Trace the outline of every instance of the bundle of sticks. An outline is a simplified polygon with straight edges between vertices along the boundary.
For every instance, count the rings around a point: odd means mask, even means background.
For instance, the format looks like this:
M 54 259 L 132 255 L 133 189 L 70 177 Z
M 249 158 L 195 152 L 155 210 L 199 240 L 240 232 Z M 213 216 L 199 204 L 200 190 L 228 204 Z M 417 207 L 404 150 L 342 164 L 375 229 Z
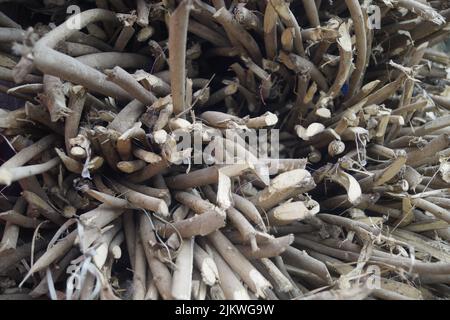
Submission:
M 2 4 L 0 18 L 0 90 L 21 102 L 16 110 L 0 109 L 1 150 L 0 183 L 0 299 L 312 299 L 437 299 L 450 297 L 450 112 L 447 71 L 450 61 L 440 44 L 448 38 L 450 11 L 445 0 L 358 1 L 204 0 L 129 1 L 125 0 L 73 1 L 25 0 Z M 246 140 L 246 133 L 265 132 L 268 144 Z M 180 137 L 197 142 L 180 149 Z M 22 12 L 16 20 L 9 17 L 15 12 Z

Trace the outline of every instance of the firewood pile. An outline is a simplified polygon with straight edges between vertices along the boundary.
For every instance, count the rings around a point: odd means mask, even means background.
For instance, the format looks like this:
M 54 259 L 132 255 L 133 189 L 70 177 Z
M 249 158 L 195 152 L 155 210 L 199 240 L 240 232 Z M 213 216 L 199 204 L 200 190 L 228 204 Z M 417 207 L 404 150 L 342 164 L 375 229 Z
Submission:
M 88 1 L 2 1 L 0 16 L 0 91 L 20 102 L 15 110 L 3 102 L 0 111 L 1 154 L 0 177 L 0 299 L 132 299 L 136 300 L 173 299 L 444 299 L 450 297 L 450 93 L 447 72 L 450 62 L 448 54 L 436 48 L 449 37 L 450 8 L 446 0 L 306 0 L 289 2 L 285 0 L 184 0 L 148 1 L 106 0 Z

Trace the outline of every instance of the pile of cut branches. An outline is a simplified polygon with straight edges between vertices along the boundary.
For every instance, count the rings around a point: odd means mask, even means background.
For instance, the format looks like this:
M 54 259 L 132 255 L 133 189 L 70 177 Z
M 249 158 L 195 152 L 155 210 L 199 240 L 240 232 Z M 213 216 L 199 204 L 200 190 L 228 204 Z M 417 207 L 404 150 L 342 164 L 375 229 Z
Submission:
M 450 94 L 447 74 L 450 58 L 436 47 L 448 38 L 450 11 L 446 0 L 332 0 L 247 0 L 167 0 L 162 2 L 137 0 L 60 1 L 57 0 L 2 1 L 0 19 L 0 91 L 15 98 L 16 109 L 4 102 L 0 111 L 1 152 L 0 179 L 0 299 L 332 299 L 441 299 L 450 297 Z

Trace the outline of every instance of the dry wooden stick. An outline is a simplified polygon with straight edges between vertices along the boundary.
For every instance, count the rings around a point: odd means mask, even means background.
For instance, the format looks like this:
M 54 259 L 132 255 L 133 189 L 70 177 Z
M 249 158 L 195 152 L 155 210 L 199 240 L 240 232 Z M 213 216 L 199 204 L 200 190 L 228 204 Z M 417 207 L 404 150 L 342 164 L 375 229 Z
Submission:
M 185 92 L 186 88 L 185 83 L 186 76 L 185 69 L 186 51 L 187 35 L 189 19 L 189 15 L 192 5 L 192 0 L 183 0 L 171 16 L 169 22 L 169 60 L 171 85 L 173 104 L 175 114 L 181 113 L 187 107 L 184 105 L 185 99 Z
M 365 25 L 364 19 L 362 11 L 361 6 L 357 0 L 345 0 L 346 4 L 349 10 L 353 22 L 355 32 L 357 56 L 355 68 L 351 76 L 349 86 L 349 90 L 346 97 L 352 98 L 353 94 L 359 90 L 361 82 L 364 76 L 367 65 L 366 59 L 367 55 L 367 41 Z
M 270 225 L 284 225 L 289 224 L 295 221 L 300 221 L 312 216 L 314 213 L 309 210 L 306 206 L 304 202 L 300 201 L 296 201 L 292 202 L 287 202 L 279 205 L 268 211 L 267 215 Z
M 257 296 L 262 297 L 266 297 L 267 291 L 271 286 L 271 285 L 236 248 L 220 231 L 215 231 L 207 236 L 208 240 L 212 243 L 215 248 L 235 272 L 239 274 L 242 279 Z
M 305 52 L 304 47 L 302 41 L 301 30 L 297 20 L 285 1 L 283 0 L 270 0 L 270 2 L 280 18 L 286 26 L 294 28 L 295 33 L 294 42 L 294 46 L 296 51 L 300 56 L 305 57 Z
M 175 264 L 175 270 L 173 274 L 172 283 L 172 295 L 174 299 L 181 300 L 186 300 L 190 299 L 191 295 L 192 287 L 192 280 L 194 249 L 194 239 L 193 237 L 189 239 L 184 239 L 181 245 Z
M 135 250 L 135 257 L 133 277 L 133 300 L 143 300 L 145 296 L 146 290 L 146 278 L 145 280 L 146 274 L 146 269 L 147 267 L 145 255 L 141 237 L 137 236 L 135 240 L 136 241 Z M 139 227 L 136 227 L 137 232 L 138 231 Z M 135 233 L 138 234 L 138 232 Z
M 19 247 L 15 250 L 11 250 L 3 254 L 2 253 L 2 258 L 0 261 L 0 274 L 3 274 L 12 268 L 14 268 L 15 264 L 24 259 L 30 257 L 31 253 L 32 243 L 30 242 Z M 34 244 L 35 251 L 42 250 L 46 246 L 48 242 L 44 239 L 38 239 Z
M 198 235 L 204 236 L 221 228 L 225 226 L 225 219 L 224 215 L 216 210 L 211 210 L 205 212 L 183 220 L 177 221 L 169 225 L 165 225 L 158 228 L 158 232 L 165 237 L 169 236 L 176 233 L 185 238 L 192 237 Z
M 339 28 L 339 34 L 340 36 L 337 41 L 339 47 L 340 57 L 339 66 L 335 80 L 333 84 L 330 88 L 328 94 L 331 98 L 335 98 L 340 92 L 342 87 L 347 80 L 350 73 L 351 64 L 352 56 L 352 48 L 350 36 L 348 31 L 348 27 L 346 24 L 342 24 Z M 361 73 L 358 69 L 353 72 Z M 358 49 L 358 58 L 360 54 Z M 360 53 L 366 55 L 365 52 Z
M 62 88 L 63 84 L 59 78 L 52 76 L 48 75 L 44 75 L 43 80 L 43 87 L 44 93 L 40 97 L 41 102 L 46 106 L 50 114 L 51 120 L 55 122 L 62 118 L 67 117 L 70 113 L 70 109 L 67 108 L 65 96 Z
M 64 224 L 65 220 L 61 214 L 57 212 L 54 208 L 43 199 L 41 198 L 37 195 L 29 191 L 24 191 L 23 194 L 24 199 L 32 206 L 38 210 L 45 217 L 54 223 L 58 225 L 60 225 Z
M 306 14 L 310 24 L 314 27 L 320 26 L 319 16 L 317 6 L 315 1 L 313 0 L 302 0 L 304 8 L 305 8 Z
M 166 201 L 166 203 L 170 204 L 170 193 L 166 186 L 164 186 L 160 184 L 158 184 L 156 177 L 153 182 L 156 188 L 151 187 L 143 185 L 138 185 L 128 182 L 124 180 L 118 180 L 120 184 L 121 184 L 131 189 L 143 194 L 153 197 L 162 199 Z
M 136 235 L 140 234 L 136 232 L 136 226 L 134 218 L 134 214 L 132 210 L 127 210 L 123 215 L 122 217 L 124 234 L 125 238 L 126 246 L 130 262 L 132 268 L 134 268 L 135 258 L 135 249 Z
M 198 270 L 200 270 L 202 277 L 202 279 L 207 285 L 212 286 L 218 281 L 219 277 L 218 267 L 211 256 L 201 247 L 196 243 L 194 241 L 194 263 Z
M 133 16 L 131 19 L 124 19 L 124 25 L 119 35 L 116 40 L 115 44 L 114 45 L 114 49 L 117 51 L 123 51 L 133 36 L 135 32 L 135 29 L 133 28 L 134 18 Z M 127 20 L 131 20 L 132 21 L 127 21 Z
M 105 70 L 106 75 L 108 80 L 115 83 L 135 97 L 142 103 L 145 105 L 151 105 L 156 101 L 156 97 L 152 93 L 148 91 L 137 82 L 130 74 L 120 67 L 116 66 L 111 70 Z
M 409 152 L 408 151 L 406 164 L 413 167 L 417 167 L 425 163 L 426 163 L 427 159 L 437 153 L 437 152 L 449 147 L 450 140 L 448 134 L 443 134 L 436 137 L 431 141 L 423 148 L 420 150 L 413 150 Z
M 60 158 L 54 158 L 51 160 L 41 164 L 25 166 L 21 167 L 9 168 L 0 168 L 0 184 L 9 185 L 13 182 L 37 175 L 45 172 L 57 166 L 60 162 Z
M 100 229 L 107 225 L 116 219 L 124 213 L 125 209 L 111 207 L 104 204 L 102 204 L 95 208 L 80 215 L 80 221 L 86 226 L 92 228 L 98 228 Z
M 281 255 L 292 243 L 295 237 L 291 234 L 286 236 L 269 240 L 268 242 L 261 245 L 256 249 L 258 250 L 254 250 L 249 246 L 241 245 L 237 245 L 238 250 L 243 254 L 249 259 L 259 259 L 275 257 Z
M 243 213 L 246 217 L 248 219 L 257 225 L 262 231 L 266 231 L 267 230 L 261 215 L 253 203 L 249 200 L 237 194 L 232 194 L 233 203 L 236 209 Z
M 306 253 L 292 247 L 288 247 L 283 256 L 291 260 L 295 260 L 297 264 L 306 270 L 310 271 L 318 276 L 326 282 L 326 283 L 330 284 L 334 283 L 325 265 L 321 262 L 311 257 Z
M 145 161 L 141 160 L 133 160 L 131 161 L 121 161 L 117 163 L 117 168 L 121 171 L 125 173 L 129 173 L 129 174 L 140 170 L 144 168 L 147 164 Z
M 77 231 L 72 231 L 71 233 L 61 240 L 57 242 L 54 246 L 48 249 L 31 267 L 27 274 L 22 281 L 22 284 L 33 274 L 46 268 L 53 262 L 64 255 L 72 246 L 77 236 Z
M 47 135 L 39 140 L 33 144 L 21 150 L 7 161 L 2 164 L 1 168 L 9 168 L 18 167 L 23 165 L 47 149 L 56 141 L 57 137 L 54 135 Z
M 169 177 L 165 179 L 166 182 L 169 187 L 182 190 L 194 187 L 197 187 L 217 183 L 219 178 L 219 168 L 215 167 L 208 167 L 203 169 L 197 170 L 190 173 L 185 174 L 181 174 L 173 177 Z
M 156 163 L 152 164 L 148 164 L 147 166 L 140 170 L 135 172 L 127 177 L 128 180 L 133 183 L 140 183 L 149 179 L 161 173 L 167 168 L 169 167 L 169 163 L 166 159 L 162 159 L 162 160 Z
M 246 49 L 250 57 L 258 64 L 260 64 L 262 60 L 262 56 L 259 48 L 256 42 L 253 38 L 233 17 L 225 8 L 221 8 L 213 16 L 218 22 L 224 26 L 225 30 L 231 34 L 240 44 L 240 45 Z
M 312 63 L 308 60 L 298 55 L 292 53 L 288 54 L 284 52 L 279 52 L 278 58 L 286 67 L 298 73 L 309 73 L 312 79 L 317 82 L 318 86 L 323 90 L 326 91 L 329 89 L 326 79 L 320 70 Z
M 145 56 L 140 54 L 124 52 L 103 52 L 99 53 L 95 53 L 81 56 L 76 58 L 79 62 L 91 67 L 95 67 L 101 70 L 111 69 L 118 66 L 124 69 L 141 68 L 146 68 L 149 64 L 148 58 Z
M 412 265 L 410 259 L 406 258 L 396 259 L 381 257 L 377 257 L 372 257 L 371 260 L 374 263 L 389 265 L 406 269 L 420 274 L 423 273 L 442 274 L 446 272 L 450 267 L 449 263 L 439 263 L 441 262 L 431 263 L 421 262 L 417 261 Z M 357 261 L 358 257 L 356 253 L 337 249 L 303 238 L 296 237 L 294 243 L 321 253 L 328 255 L 347 261 Z
M 0 24 L 5 27 L 17 29 L 22 29 L 22 26 L 10 18 L 5 14 L 2 12 L 0 12 Z
M 350 298 L 357 300 L 362 300 L 369 296 L 372 291 L 371 289 L 367 288 L 367 286 L 360 286 L 362 287 L 357 287 L 350 289 L 342 290 L 330 290 L 324 291 L 305 297 L 298 298 L 300 300 L 346 300 Z
M 214 30 L 207 27 L 200 23 L 195 21 L 195 20 L 190 19 L 189 22 L 188 26 L 188 30 L 189 32 L 194 34 L 201 38 L 205 39 L 213 44 L 218 47 L 228 47 L 230 44 L 228 40 L 219 33 Z
M 70 114 L 66 117 L 64 134 L 66 147 L 66 151 L 69 153 L 71 146 L 69 140 L 76 137 L 78 133 L 79 124 L 82 114 L 86 99 L 86 92 L 81 86 L 75 86 L 70 89 L 69 98 L 69 102 L 68 107 L 70 110 Z
M 240 280 L 227 263 L 215 249 L 207 245 L 206 251 L 213 257 L 214 261 L 217 266 L 219 278 L 219 284 L 223 291 L 224 296 L 226 299 L 237 300 L 250 300 L 250 298 L 246 288 L 242 284 Z
M 53 281 L 57 281 L 65 272 L 71 261 L 76 258 L 79 253 L 78 249 L 72 248 L 56 265 L 56 266 L 52 268 L 52 277 Z M 48 284 L 47 277 L 44 277 L 41 281 L 29 294 L 32 298 L 37 298 L 48 293 L 48 289 L 49 285 Z
M 109 248 L 115 236 L 119 234 L 122 227 L 122 223 L 120 219 L 118 219 L 111 224 L 107 227 L 108 229 L 102 233 L 103 234 L 92 243 L 95 248 L 96 253 L 93 260 L 96 266 L 100 269 L 104 268 L 107 263 L 107 258 L 111 258 Z
M 15 249 L 17 246 L 17 242 L 19 237 L 20 225 L 15 224 L 9 220 L 6 224 L 4 230 L 2 238 L 0 242 L 0 253 L 11 249 Z M 20 197 L 15 204 L 11 212 L 12 213 L 20 217 L 24 217 L 25 218 L 24 214 L 26 209 L 26 203 L 24 199 Z M 0 219 L 3 219 L 4 214 L 0 214 Z
M 55 150 L 58 156 L 63 163 L 66 168 L 71 172 L 81 174 L 83 170 L 83 164 L 74 159 L 68 156 L 61 150 L 57 148 L 55 148 Z
M 280 256 L 274 259 L 276 260 L 276 264 L 271 261 L 270 259 L 264 258 L 260 260 L 262 265 L 267 271 L 269 275 L 270 275 L 274 282 L 274 287 L 278 290 L 282 292 L 288 292 L 292 297 L 297 297 L 302 294 L 294 282 L 291 277 L 290 277 Z
M 136 148 L 133 149 L 133 155 L 137 158 L 143 160 L 147 163 L 157 163 L 163 160 L 162 159 L 159 155 L 158 155 L 152 152 L 141 149 L 136 147 Z
M 292 197 L 303 192 L 307 192 L 315 187 L 314 181 L 309 173 L 306 170 L 298 169 L 282 173 L 272 180 L 270 185 L 266 188 L 258 193 L 252 200 L 255 205 L 263 210 L 267 210 L 273 208 L 274 206 L 282 201 Z
M 5 81 L 12 82 L 16 82 L 14 72 L 15 71 L 4 67 L 0 67 L 0 79 Z M 18 83 L 31 83 L 42 82 L 42 77 L 34 75 L 26 75 L 22 80 L 22 77 Z
M 22 228 L 33 229 L 37 228 L 42 223 L 41 228 L 45 229 L 46 228 L 50 228 L 50 226 L 46 226 L 46 224 L 42 224 L 44 221 L 40 220 L 36 218 L 29 217 L 25 215 L 19 213 L 15 210 L 9 210 L 11 211 L 7 211 L 0 213 L 0 220 L 6 221 L 6 223 L 5 230 L 9 228 L 8 225 L 16 226 Z M 6 231 L 5 234 L 6 236 Z
M 153 275 L 151 273 L 150 269 L 148 269 L 147 276 L 147 292 L 144 298 L 144 300 L 158 300 L 158 290 L 153 279 Z
M 126 199 L 139 208 L 141 208 L 153 211 L 158 214 L 164 217 L 168 217 L 169 213 L 166 202 L 163 200 L 146 195 L 128 188 L 114 181 L 114 186 Z
M 431 213 L 432 214 L 437 218 L 446 221 L 448 224 L 450 220 L 450 212 L 447 210 L 435 204 L 424 199 L 418 198 L 414 199 L 411 199 L 411 203 L 415 206 L 416 206 Z
M 402 128 L 399 133 L 402 135 L 424 135 L 433 133 L 434 131 L 438 131 L 439 129 L 446 128 L 449 126 L 450 122 L 450 118 L 449 116 L 445 116 L 435 120 L 431 121 L 424 125 L 417 128 Z
M 157 242 L 149 220 L 147 216 L 141 214 L 139 222 L 139 236 L 141 237 L 145 254 L 147 259 L 147 262 L 153 275 L 154 275 L 155 284 L 158 289 L 159 293 L 163 299 L 168 300 L 173 299 L 171 291 L 172 285 L 172 277 L 167 266 L 158 259 L 154 250 L 154 246 Z
M 62 136 L 64 132 L 64 126 L 59 122 L 52 122 L 50 118 L 50 114 L 43 108 L 39 105 L 35 105 L 29 102 L 26 102 L 25 107 L 26 114 L 27 118 L 34 122 L 34 123 L 38 123 L 43 125 L 49 128 L 54 132 Z
M 139 118 L 145 110 L 145 104 L 144 104 L 137 100 L 133 100 L 123 108 L 117 115 L 113 121 L 109 124 L 108 129 L 112 129 L 121 134 L 125 133 L 128 130 L 133 127 Z
M 61 41 L 68 38 L 78 30 L 70 29 L 70 23 L 63 23 L 48 33 L 36 43 L 33 50 L 35 66 L 46 74 L 57 76 L 63 79 L 70 81 L 106 95 L 124 99 L 130 99 L 130 95 L 119 87 L 114 84 L 107 82 L 105 75 L 98 71 L 83 64 L 75 59 L 56 51 L 52 49 Z M 81 21 L 81 28 L 89 24 L 100 20 L 107 21 L 117 21 L 116 15 L 109 11 L 101 9 L 92 9 L 71 17 L 70 19 L 77 21 Z
M 445 19 L 431 7 L 418 1 L 412 0 L 401 0 L 398 2 L 398 6 L 408 9 L 422 17 L 426 20 L 431 21 L 436 24 L 443 24 L 445 21 Z

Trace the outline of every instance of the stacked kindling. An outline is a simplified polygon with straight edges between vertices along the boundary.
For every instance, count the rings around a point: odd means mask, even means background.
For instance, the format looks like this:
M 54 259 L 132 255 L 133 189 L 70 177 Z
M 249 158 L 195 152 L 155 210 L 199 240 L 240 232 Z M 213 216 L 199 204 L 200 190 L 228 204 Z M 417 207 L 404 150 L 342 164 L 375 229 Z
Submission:
M 24 1 L 3 4 L 0 14 L 0 91 L 16 98 L 22 107 L 14 110 L 0 109 L 1 152 L 0 179 L 2 194 L 0 201 L 0 299 L 107 299 L 427 299 L 450 298 L 450 94 L 447 72 L 450 60 L 440 47 L 450 34 L 448 1 L 423 0 L 372 1 L 266 0 L 80 1 L 44 1 Z M 37 18 L 41 21 L 14 20 L 4 13 L 18 11 Z M 245 137 L 257 134 L 258 143 Z

